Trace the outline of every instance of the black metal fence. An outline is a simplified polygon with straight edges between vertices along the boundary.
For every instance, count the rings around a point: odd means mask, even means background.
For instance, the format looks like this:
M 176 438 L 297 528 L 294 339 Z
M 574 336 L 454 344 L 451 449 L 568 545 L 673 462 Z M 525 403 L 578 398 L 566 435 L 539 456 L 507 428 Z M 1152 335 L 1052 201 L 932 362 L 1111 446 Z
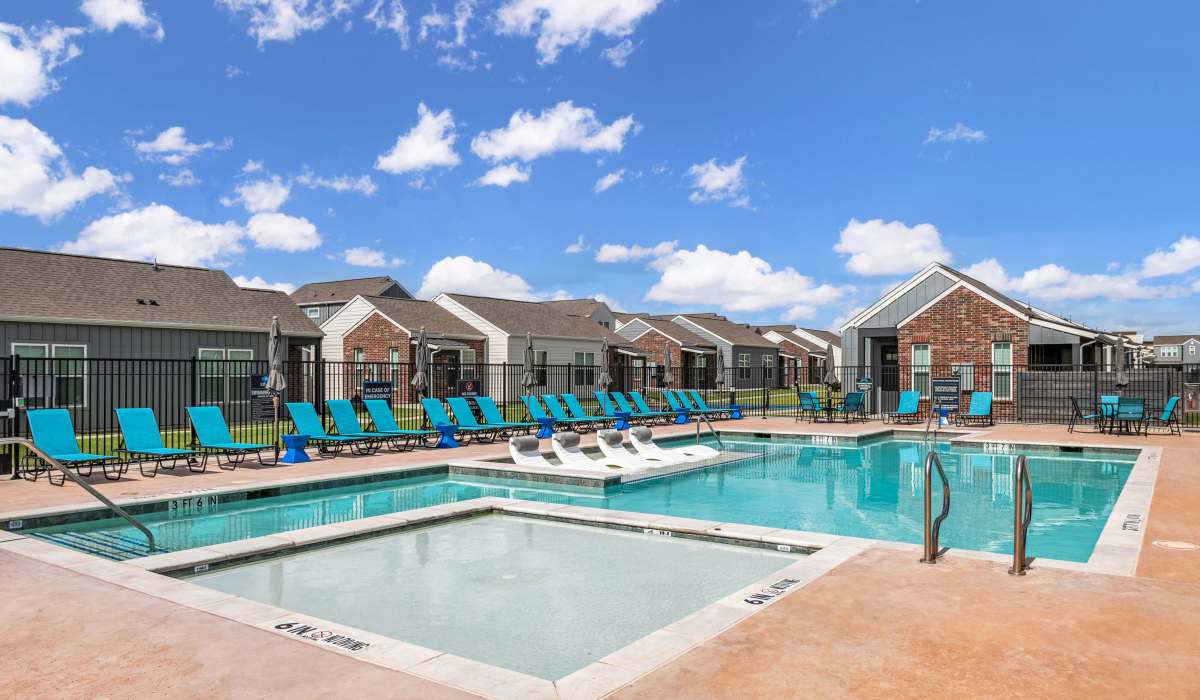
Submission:
M 722 378 L 710 367 L 665 375 L 661 368 L 623 365 L 608 367 L 612 391 L 640 391 L 653 408 L 666 408 L 662 387 L 697 389 L 711 408 L 741 405 L 745 416 L 794 416 L 798 390 L 815 391 L 823 398 L 836 400 L 849 391 L 865 389 L 867 415 L 878 416 L 897 409 L 900 392 L 916 388 L 927 395 L 933 378 L 958 377 L 964 410 L 973 390 L 993 391 L 996 420 L 1063 424 L 1071 418 L 1071 398 L 1089 409 L 1104 395 L 1117 394 L 1146 398 L 1148 411 L 1156 415 L 1171 396 L 1181 396 L 1180 419 L 1186 427 L 1200 427 L 1200 365 L 1143 367 L 1127 369 L 1128 384 L 1118 393 L 1114 369 L 1099 366 L 1029 365 L 1000 366 L 959 364 L 951 365 L 834 368 L 841 386 L 833 393 L 823 383 L 825 369 L 802 367 L 791 386 L 777 368 L 727 368 Z M 24 410 L 48 407 L 67 408 L 71 414 L 82 452 L 109 454 L 122 446 L 114 409 L 122 407 L 154 408 L 167 447 L 186 447 L 194 442 L 185 408 L 194 405 L 219 405 L 236 438 L 249 442 L 275 442 L 277 434 L 272 403 L 259 387 L 268 370 L 266 361 L 216 360 L 96 359 L 0 357 L 0 433 L 4 436 L 27 436 Z M 538 365 L 533 368 L 534 386 L 522 387 L 523 366 L 516 364 L 469 364 L 433 363 L 429 369 L 427 396 L 442 399 L 454 396 L 491 396 L 512 421 L 526 417 L 521 395 L 575 393 L 589 411 L 599 412 L 594 394 L 603 368 L 589 365 Z M 284 364 L 288 387 L 281 400 L 311 402 L 325 416 L 327 399 L 350 399 L 361 412 L 363 396 L 387 398 L 401 427 L 420 428 L 426 418 L 411 384 L 414 369 L 410 364 L 303 361 Z M 0 455 L 0 471 L 8 472 L 21 454 L 15 449 Z M 292 429 L 285 409 L 280 409 L 281 433 Z

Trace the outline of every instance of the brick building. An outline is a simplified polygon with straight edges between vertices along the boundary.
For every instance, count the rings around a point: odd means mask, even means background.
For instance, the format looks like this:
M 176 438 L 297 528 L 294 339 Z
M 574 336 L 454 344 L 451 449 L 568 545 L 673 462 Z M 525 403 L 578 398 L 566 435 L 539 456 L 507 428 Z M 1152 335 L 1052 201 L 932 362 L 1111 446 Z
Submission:
M 717 348 L 714 343 L 669 320 L 646 316 L 628 319 L 616 332 L 628 340 L 630 344 L 644 355 L 648 386 L 662 386 L 665 364 L 669 355 L 674 379 L 673 386 L 681 388 L 700 388 L 712 386 L 715 375 L 715 359 Z
M 1116 338 L 1018 301 L 973 278 L 940 263 L 933 263 L 841 326 L 844 383 L 867 375 L 874 381 L 869 403 L 876 410 L 895 406 L 899 391 L 918 389 L 927 397 L 933 377 L 959 377 L 964 407 L 971 391 L 993 391 L 995 413 L 1002 418 L 1015 416 L 1019 390 L 1018 375 L 1036 380 L 1036 373 L 1052 373 L 1058 381 L 1069 382 L 1071 372 L 1110 364 Z

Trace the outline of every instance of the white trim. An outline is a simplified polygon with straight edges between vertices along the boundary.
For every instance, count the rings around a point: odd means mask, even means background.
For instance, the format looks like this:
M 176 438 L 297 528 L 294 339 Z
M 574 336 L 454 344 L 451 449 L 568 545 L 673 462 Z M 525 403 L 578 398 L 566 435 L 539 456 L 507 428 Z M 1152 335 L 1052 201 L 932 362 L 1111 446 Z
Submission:
M 647 330 L 638 335 L 628 342 L 635 342 L 648 333 L 652 332 L 656 332 L 682 348 L 683 342 L 658 329 L 643 322 L 647 326 Z
M 1006 304 L 972 284 L 960 279 L 954 284 L 947 288 L 909 315 L 896 324 L 896 328 L 899 329 L 937 305 L 955 291 L 961 288 L 965 288 L 1014 316 L 1029 323 L 1033 322 L 1029 314 L 1018 310 Z
M 11 316 L 0 316 L 0 321 L 6 322 L 75 325 L 107 327 L 155 328 L 189 330 L 206 330 L 269 334 L 269 325 L 265 327 L 226 326 L 216 325 L 105 319 L 87 318 L 29 316 L 9 315 Z M 314 334 L 309 332 L 292 332 L 284 331 L 285 337 L 322 339 L 323 333 Z
M 1014 390 L 1013 347 L 1012 341 L 992 341 L 990 348 L 991 372 L 991 390 L 994 400 L 1000 401 L 1011 402 L 1014 400 Z M 999 344 L 1008 344 L 1010 358 L 1007 366 L 1008 384 L 1006 396 L 1002 398 L 997 396 L 996 387 L 997 365 L 995 361 L 996 347 Z
M 342 334 L 342 338 L 344 339 L 371 318 L 377 315 L 381 317 L 406 334 L 412 339 L 413 333 L 390 317 L 383 313 L 379 308 L 372 305 L 372 310 L 364 315 L 361 319 L 346 329 Z
M 336 318 L 344 313 L 348 313 L 347 310 L 355 300 L 361 299 L 374 310 L 378 310 L 379 309 L 362 295 L 354 295 L 354 297 L 344 303 L 319 326 L 322 330 Z
M 931 386 L 933 360 L 932 353 L 932 344 L 928 343 L 913 343 L 910 347 L 910 385 L 911 389 L 920 392 L 920 398 L 929 398 L 931 393 L 932 385 Z M 918 366 L 926 368 L 924 374 L 929 380 L 929 385 L 923 393 L 917 385 L 916 379 Z M 922 346 L 927 349 L 928 358 L 925 364 L 918 365 L 915 359 L 915 349 Z
M 854 327 L 872 316 L 934 273 L 939 271 L 957 280 L 959 277 L 948 274 L 949 269 L 935 262 L 930 264 L 908 280 L 896 286 L 875 303 L 855 316 L 839 327 L 839 333 L 844 333 L 848 329 Z
M 707 355 L 711 354 L 714 355 L 718 352 L 714 349 L 707 349 L 692 347 L 681 346 L 681 352 L 688 352 L 700 355 Z
M 670 320 L 673 323 L 678 323 L 679 319 L 687 323 L 700 329 L 716 338 L 722 342 L 732 347 L 735 344 L 707 328 L 682 315 L 678 315 Z

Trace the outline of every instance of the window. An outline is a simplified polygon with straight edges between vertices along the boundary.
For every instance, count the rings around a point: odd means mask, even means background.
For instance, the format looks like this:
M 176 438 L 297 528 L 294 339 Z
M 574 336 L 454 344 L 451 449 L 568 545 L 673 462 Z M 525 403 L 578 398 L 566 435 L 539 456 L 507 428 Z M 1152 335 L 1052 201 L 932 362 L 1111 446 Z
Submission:
M 390 347 L 388 351 L 389 363 L 395 365 L 400 363 L 400 359 L 399 348 L 395 347 Z
M 599 324 L 605 328 L 610 328 L 610 322 L 606 321 L 600 321 Z
M 951 365 L 952 373 L 960 378 L 960 387 L 962 391 L 974 391 L 974 367 L 973 363 L 956 363 Z
M 1193 356 L 1197 355 L 1198 344 L 1193 343 L 1188 346 L 1188 355 Z
M 365 352 L 363 348 L 352 348 L 352 361 L 353 365 L 351 369 L 353 373 L 353 381 L 355 386 L 361 389 L 363 381 L 366 379 Z
M 75 407 L 86 405 L 86 346 L 65 344 L 15 343 L 11 346 L 12 354 L 21 356 L 19 370 L 22 375 L 22 391 L 30 407 L 46 406 Z
M 767 380 L 772 380 L 774 375 L 774 357 L 771 355 L 762 355 L 762 365 L 764 369 L 764 378 Z
M 320 316 L 320 311 L 319 307 L 307 307 L 305 310 L 306 315 L 311 319 L 317 320 Z
M 1159 348 L 1160 357 L 1172 359 L 1180 357 L 1180 346 L 1166 346 Z
M 477 370 L 476 366 L 477 360 L 476 351 L 471 348 L 463 348 L 460 352 L 460 377 L 466 379 L 475 379 L 477 375 Z
M 1012 346 L 1010 342 L 994 342 L 992 346 L 992 387 L 994 400 L 1012 400 Z
M 746 380 L 750 379 L 751 374 L 750 369 L 750 353 L 739 353 L 737 362 L 738 372 L 738 378 Z
M 920 392 L 922 397 L 928 396 L 930 392 L 931 353 L 929 344 L 913 344 L 912 349 L 912 388 Z
M 199 382 L 200 404 L 213 404 L 229 402 L 243 402 L 249 400 L 250 386 L 250 378 L 253 373 L 253 352 L 248 349 L 201 348 L 197 351 Z
M 576 366 L 574 370 L 574 384 L 577 386 L 590 386 L 595 384 L 596 375 L 595 370 L 596 354 L 593 352 L 574 352 L 574 363 Z

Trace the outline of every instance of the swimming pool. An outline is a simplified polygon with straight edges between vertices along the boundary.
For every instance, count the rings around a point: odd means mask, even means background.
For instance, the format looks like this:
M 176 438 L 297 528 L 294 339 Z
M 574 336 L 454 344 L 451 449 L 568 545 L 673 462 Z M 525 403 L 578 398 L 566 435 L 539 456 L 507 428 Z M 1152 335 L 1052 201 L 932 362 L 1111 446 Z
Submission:
M 726 448 L 761 453 L 758 458 L 605 489 L 575 487 L 441 474 L 261 498 L 217 502 L 201 512 L 162 512 L 139 516 L 156 534 L 161 549 L 173 551 L 485 496 L 499 496 L 914 543 L 920 543 L 923 509 L 923 445 L 918 441 L 883 439 L 852 446 L 816 446 L 797 442 L 725 438 Z M 1126 452 L 1022 450 L 1028 457 L 1035 503 L 1028 547 L 1029 556 L 1087 562 L 1136 459 Z M 1012 552 L 1012 471 L 1017 455 L 938 444 L 952 492 L 952 510 L 942 529 L 943 546 L 1002 553 Z M 111 519 L 29 530 L 28 534 L 115 560 L 146 555 L 143 538 L 123 521 Z
M 187 578 L 189 582 L 285 609 L 549 680 L 557 680 L 804 558 L 767 550 L 501 515 L 486 515 L 248 563 Z

